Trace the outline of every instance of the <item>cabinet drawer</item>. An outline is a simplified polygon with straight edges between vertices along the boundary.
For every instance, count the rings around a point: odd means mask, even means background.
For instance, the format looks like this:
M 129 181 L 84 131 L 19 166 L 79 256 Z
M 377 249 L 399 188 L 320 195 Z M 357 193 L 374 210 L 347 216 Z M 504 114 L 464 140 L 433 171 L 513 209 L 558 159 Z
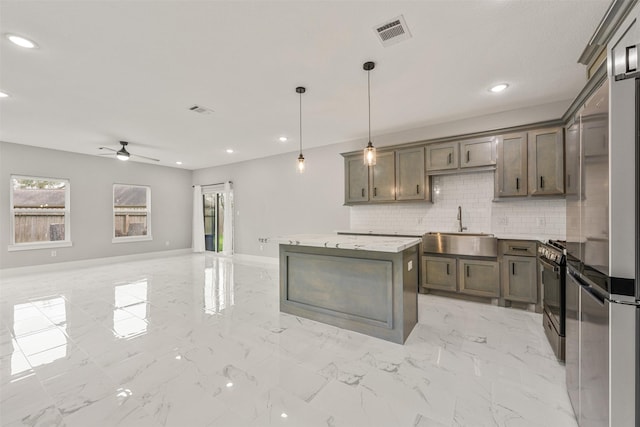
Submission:
M 499 240 L 499 251 L 500 255 L 530 256 L 535 257 L 537 254 L 537 241 L 519 240 Z

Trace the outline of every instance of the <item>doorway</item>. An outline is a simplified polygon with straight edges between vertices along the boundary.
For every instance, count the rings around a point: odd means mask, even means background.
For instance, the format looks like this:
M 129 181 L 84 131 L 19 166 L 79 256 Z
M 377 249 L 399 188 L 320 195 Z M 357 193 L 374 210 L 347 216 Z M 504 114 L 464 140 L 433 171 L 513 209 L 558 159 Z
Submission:
M 203 206 L 205 237 L 205 251 L 222 252 L 224 249 L 224 211 L 225 207 L 224 198 L 224 193 L 221 192 L 203 193 Z

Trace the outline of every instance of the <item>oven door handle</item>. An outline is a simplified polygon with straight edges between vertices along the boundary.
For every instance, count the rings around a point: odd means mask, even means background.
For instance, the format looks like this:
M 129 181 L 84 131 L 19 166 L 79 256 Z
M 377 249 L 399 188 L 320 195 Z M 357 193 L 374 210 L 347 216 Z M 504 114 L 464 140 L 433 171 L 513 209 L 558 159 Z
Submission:
M 560 267 L 549 262 L 542 258 L 538 258 L 541 263 L 549 268 L 551 268 L 553 272 L 557 272 L 556 273 L 560 271 Z

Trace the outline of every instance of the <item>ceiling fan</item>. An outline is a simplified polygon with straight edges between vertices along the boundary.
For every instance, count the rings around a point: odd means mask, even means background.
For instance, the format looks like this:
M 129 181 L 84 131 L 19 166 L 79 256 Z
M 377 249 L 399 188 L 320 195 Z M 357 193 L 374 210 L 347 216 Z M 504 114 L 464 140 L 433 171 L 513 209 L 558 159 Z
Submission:
M 119 150 L 114 149 L 107 147 L 99 147 L 100 150 L 108 150 L 116 153 L 116 157 L 120 160 L 125 161 L 131 157 L 135 157 L 153 161 L 159 162 L 159 159 L 152 158 L 144 156 L 138 155 L 133 155 L 129 153 L 126 149 L 126 147 L 129 143 L 125 141 L 119 141 L 122 146 Z M 104 156 L 107 155 L 112 155 L 110 154 L 100 154 Z

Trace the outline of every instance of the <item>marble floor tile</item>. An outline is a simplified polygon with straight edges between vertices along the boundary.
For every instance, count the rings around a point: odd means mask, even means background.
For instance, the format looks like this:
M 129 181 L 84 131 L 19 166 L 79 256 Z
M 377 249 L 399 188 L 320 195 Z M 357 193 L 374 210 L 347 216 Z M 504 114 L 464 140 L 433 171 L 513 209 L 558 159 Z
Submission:
M 403 346 L 279 312 L 279 282 L 277 266 L 257 262 L 245 263 L 199 254 L 121 263 L 117 271 L 108 266 L 95 267 L 3 279 L 0 303 L 0 424 L 4 426 L 234 427 L 273 426 L 371 427 L 538 426 L 576 427 L 566 390 L 563 365 L 557 362 L 545 337 L 540 314 L 430 295 L 418 295 L 419 322 Z

